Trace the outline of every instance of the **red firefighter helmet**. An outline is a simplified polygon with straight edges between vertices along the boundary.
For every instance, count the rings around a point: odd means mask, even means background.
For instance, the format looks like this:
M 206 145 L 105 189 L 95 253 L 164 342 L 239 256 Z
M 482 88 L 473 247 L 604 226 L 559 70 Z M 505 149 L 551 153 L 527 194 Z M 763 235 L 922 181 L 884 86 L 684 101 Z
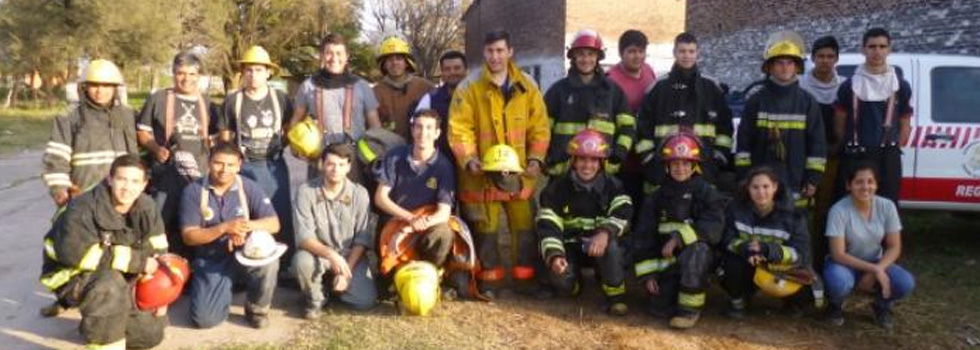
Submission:
M 609 146 L 604 135 L 598 131 L 593 129 L 584 129 L 574 136 L 567 146 L 566 151 L 570 156 L 579 157 L 607 158 L 609 153 Z
M 186 259 L 174 254 L 165 254 L 157 258 L 159 265 L 158 269 L 151 275 L 138 281 L 134 289 L 135 299 L 138 309 L 143 310 L 151 310 L 166 306 L 172 303 L 178 299 L 186 282 L 189 281 L 190 273 L 189 267 Z
M 675 160 L 686 160 L 694 162 L 699 162 L 701 149 L 698 141 L 695 136 L 685 133 L 681 133 L 669 137 L 665 140 L 661 149 L 661 155 L 664 162 L 669 162 Z
M 597 31 L 589 29 L 582 29 L 576 33 L 572 43 L 569 48 L 566 55 L 569 60 L 573 58 L 572 53 L 575 49 L 582 48 L 590 48 L 598 51 L 598 60 L 600 61 L 604 59 L 605 55 L 605 49 L 602 40 Z

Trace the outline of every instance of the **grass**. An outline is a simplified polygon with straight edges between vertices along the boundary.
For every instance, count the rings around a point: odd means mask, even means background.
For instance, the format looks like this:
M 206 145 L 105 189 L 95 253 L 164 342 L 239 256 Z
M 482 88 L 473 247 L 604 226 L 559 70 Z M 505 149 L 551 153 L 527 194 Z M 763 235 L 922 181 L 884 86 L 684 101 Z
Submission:
M 60 106 L 54 108 L 32 109 L 13 108 L 7 109 L 0 109 L 0 155 L 38 148 L 46 142 L 50 136 L 51 124 L 54 117 L 64 112 L 65 106 Z

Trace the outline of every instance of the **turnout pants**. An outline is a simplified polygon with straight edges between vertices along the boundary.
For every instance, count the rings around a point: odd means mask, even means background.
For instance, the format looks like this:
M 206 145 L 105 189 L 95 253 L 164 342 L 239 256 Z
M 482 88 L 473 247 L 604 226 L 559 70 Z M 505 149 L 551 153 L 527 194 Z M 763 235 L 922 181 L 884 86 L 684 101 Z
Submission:
M 674 311 L 699 312 L 703 309 L 709 284 L 708 279 L 713 260 L 712 251 L 708 244 L 700 241 L 691 245 L 683 247 L 679 252 L 675 252 L 676 262 L 656 277 L 660 292 L 651 296 L 650 311 L 655 314 L 664 315 L 672 315 Z
M 757 291 L 757 287 L 754 282 L 753 279 L 756 268 L 748 263 L 748 261 L 743 257 L 727 251 L 723 257 L 724 278 L 722 280 L 722 286 L 731 299 L 732 306 L 736 308 L 741 309 L 746 306 L 746 301 Z M 812 285 L 805 286 L 793 295 L 785 298 L 788 302 L 801 303 L 812 302 L 816 308 L 820 308 L 824 303 L 823 282 L 818 277 Z
M 579 294 L 581 283 L 581 268 L 587 265 L 594 265 L 601 282 L 603 292 L 609 302 L 621 302 L 625 294 L 625 275 L 623 253 L 615 237 L 610 239 L 604 255 L 600 257 L 591 257 L 584 252 L 582 244 L 565 244 L 566 258 L 568 266 L 564 273 L 556 276 L 550 269 L 547 270 L 550 284 L 557 289 L 562 296 L 574 296 Z
M 510 235 L 511 252 L 514 257 L 513 272 L 512 276 L 515 281 L 532 281 L 535 275 L 536 265 L 540 260 L 537 250 L 536 237 L 533 231 L 533 217 L 532 202 L 528 200 L 477 202 L 462 203 L 463 212 L 467 219 L 473 226 L 475 233 L 474 239 L 478 256 L 482 266 L 482 270 L 477 277 L 485 289 L 504 280 L 505 274 L 500 254 L 497 234 L 502 213 L 506 212 L 508 230 Z
M 159 344 L 163 339 L 165 327 L 169 324 L 167 316 L 157 317 L 151 312 L 143 312 L 136 309 L 132 296 L 132 286 L 120 272 L 106 269 L 79 275 L 63 287 L 67 293 L 63 295 L 68 303 L 73 306 L 78 305 L 82 317 L 79 329 L 86 342 L 89 349 L 107 349 L 114 350 L 151 348 Z
M 902 174 L 901 153 L 899 146 L 885 146 L 866 150 L 863 152 L 849 153 L 845 151 L 840 157 L 840 162 L 839 171 L 844 176 L 838 176 L 837 188 L 838 198 L 843 197 L 846 193 L 846 178 L 848 173 L 855 167 L 860 164 L 870 164 L 874 166 L 877 173 L 878 183 L 878 187 L 877 194 L 893 201 L 897 207 L 899 197 Z

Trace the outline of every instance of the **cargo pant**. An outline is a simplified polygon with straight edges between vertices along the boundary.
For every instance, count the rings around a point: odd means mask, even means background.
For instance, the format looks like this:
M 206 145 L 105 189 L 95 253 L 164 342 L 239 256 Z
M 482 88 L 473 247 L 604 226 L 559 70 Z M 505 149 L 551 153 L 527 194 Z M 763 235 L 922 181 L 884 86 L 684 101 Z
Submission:
M 579 243 L 565 244 L 565 256 L 568 266 L 563 274 L 557 275 L 548 268 L 548 273 L 550 285 L 557 289 L 562 296 L 572 296 L 580 294 L 581 278 L 581 268 L 586 265 L 595 265 L 597 275 L 601 280 L 601 286 L 608 303 L 622 302 L 626 291 L 623 253 L 620 246 L 615 238 L 611 237 L 606 248 L 604 255 L 600 257 L 590 257 L 585 251 L 585 246 Z
M 697 313 L 704 309 L 706 294 L 709 285 L 709 276 L 713 261 L 713 253 L 711 247 L 706 243 L 698 241 L 675 252 L 676 261 L 661 273 L 656 276 L 659 289 L 659 293 L 651 296 L 650 303 L 650 312 L 656 315 L 671 316 L 678 310 Z
M 328 299 L 324 289 L 325 281 L 329 291 L 334 277 L 328 260 L 318 257 L 306 250 L 301 249 L 294 255 L 293 265 L 297 275 L 297 280 L 306 299 L 306 308 L 319 308 L 324 306 Z M 378 293 L 373 274 L 370 269 L 366 254 L 356 265 L 351 267 L 352 277 L 346 291 L 338 294 L 340 300 L 356 309 L 362 310 L 371 308 L 377 305 Z
M 140 311 L 134 307 L 133 294 L 133 287 L 120 272 L 107 269 L 76 276 L 59 291 L 60 298 L 64 299 L 71 306 L 78 306 L 82 317 L 79 329 L 89 349 L 106 349 L 115 350 L 152 348 L 162 342 L 165 328 L 169 323 L 167 316 L 156 317 L 152 312 Z
M 289 170 L 284 157 L 278 156 L 267 160 L 246 160 L 243 164 L 239 174 L 258 183 L 271 201 L 275 211 L 280 219 L 281 228 L 279 232 L 274 235 L 277 241 L 286 244 L 288 248 L 280 260 L 289 263 L 295 249 L 295 240 L 293 234 L 293 225 Z M 281 264 L 280 270 L 284 271 L 288 268 L 288 264 Z
M 513 273 L 512 278 L 518 282 L 529 282 L 534 280 L 536 267 L 541 262 L 537 250 L 536 237 L 533 231 L 534 217 L 531 200 L 515 200 L 511 201 L 469 202 L 462 203 L 462 211 L 468 222 L 473 225 L 475 233 L 474 239 L 482 270 L 477 277 L 481 285 L 480 289 L 493 289 L 506 278 L 502 260 L 500 256 L 497 232 L 499 228 L 502 214 L 506 212 L 508 230 L 511 236 L 511 252 L 514 257 Z
M 232 289 L 234 282 L 241 279 L 245 280 L 247 293 L 245 309 L 246 313 L 259 314 L 267 314 L 271 306 L 273 296 L 276 286 L 279 267 L 279 261 L 275 260 L 268 265 L 257 267 L 248 267 L 241 265 L 231 254 L 221 258 L 197 258 L 193 260 L 191 279 L 189 287 L 190 309 L 189 315 L 192 323 L 199 328 L 210 328 L 218 325 L 226 319 L 229 313 L 233 295 Z

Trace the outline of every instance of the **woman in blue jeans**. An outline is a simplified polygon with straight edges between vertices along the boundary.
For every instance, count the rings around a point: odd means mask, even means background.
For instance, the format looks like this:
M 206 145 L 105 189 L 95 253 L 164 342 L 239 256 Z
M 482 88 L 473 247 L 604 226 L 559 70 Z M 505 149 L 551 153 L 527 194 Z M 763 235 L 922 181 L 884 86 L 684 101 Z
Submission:
M 914 287 L 914 279 L 912 275 L 896 263 L 901 254 L 901 224 L 895 204 L 890 200 L 876 195 L 877 179 L 874 168 L 870 165 L 858 165 L 847 174 L 846 186 L 850 194 L 836 203 L 830 210 L 826 232 L 829 242 L 830 253 L 823 272 L 830 306 L 829 317 L 831 323 L 838 326 L 843 324 L 842 304 L 855 288 L 874 293 L 876 297 L 872 307 L 875 321 L 880 326 L 890 330 L 893 326 L 891 308 L 893 303 L 910 293 Z

